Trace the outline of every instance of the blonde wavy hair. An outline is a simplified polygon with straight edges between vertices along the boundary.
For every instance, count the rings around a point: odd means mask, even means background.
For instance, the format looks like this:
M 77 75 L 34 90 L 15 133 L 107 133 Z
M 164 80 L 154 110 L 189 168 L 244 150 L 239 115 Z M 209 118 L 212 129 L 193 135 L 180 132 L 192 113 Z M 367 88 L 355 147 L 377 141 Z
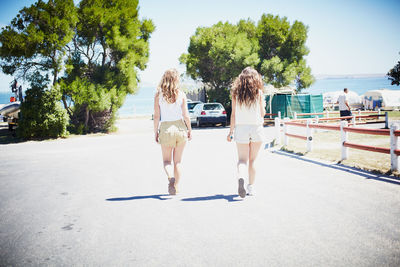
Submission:
M 175 103 L 178 96 L 179 90 L 179 74 L 177 70 L 175 69 L 170 69 L 166 71 L 165 72 L 162 77 L 158 87 L 158 92 L 161 93 L 165 100 L 169 103 Z
M 263 83 L 261 75 L 257 71 L 251 67 L 246 67 L 241 73 L 234 81 L 232 85 L 232 97 L 235 97 L 240 105 L 244 105 L 249 107 L 256 103 L 257 99 L 259 95 L 259 90 L 263 90 Z

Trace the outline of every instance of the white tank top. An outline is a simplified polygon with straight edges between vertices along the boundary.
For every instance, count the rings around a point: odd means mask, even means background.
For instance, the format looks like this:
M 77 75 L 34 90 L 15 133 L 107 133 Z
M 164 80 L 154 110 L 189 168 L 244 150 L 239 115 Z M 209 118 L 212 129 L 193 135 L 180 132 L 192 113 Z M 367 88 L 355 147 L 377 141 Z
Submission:
M 182 109 L 181 105 L 182 107 L 183 100 L 185 96 L 183 92 L 179 91 L 175 103 L 168 103 L 164 98 L 162 94 L 163 93 L 160 93 L 159 98 L 160 114 L 161 118 L 161 122 L 166 121 L 175 121 L 183 119 Z
M 260 108 L 260 101 L 257 99 L 256 103 L 255 103 L 249 107 L 245 105 L 240 105 L 238 101 L 236 101 L 235 123 L 237 125 L 263 125 L 263 118 L 261 117 Z

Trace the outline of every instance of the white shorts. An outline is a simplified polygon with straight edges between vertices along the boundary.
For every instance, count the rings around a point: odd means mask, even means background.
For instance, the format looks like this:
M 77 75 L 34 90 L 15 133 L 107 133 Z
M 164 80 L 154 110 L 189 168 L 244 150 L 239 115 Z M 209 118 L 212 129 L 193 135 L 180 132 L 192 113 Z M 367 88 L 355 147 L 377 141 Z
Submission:
M 234 136 L 234 140 L 238 143 L 244 144 L 248 144 L 251 142 L 264 142 L 265 139 L 264 134 L 264 130 L 262 125 L 236 125 L 235 128 Z

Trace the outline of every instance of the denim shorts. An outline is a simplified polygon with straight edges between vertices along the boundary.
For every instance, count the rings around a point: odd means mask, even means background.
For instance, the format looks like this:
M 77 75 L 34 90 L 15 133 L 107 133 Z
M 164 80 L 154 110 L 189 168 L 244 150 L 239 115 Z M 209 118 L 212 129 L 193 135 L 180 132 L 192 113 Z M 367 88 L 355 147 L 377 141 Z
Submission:
M 265 139 L 264 134 L 264 129 L 262 125 L 236 125 L 235 128 L 234 135 L 234 139 L 237 143 L 244 144 L 248 144 L 251 142 L 264 142 Z

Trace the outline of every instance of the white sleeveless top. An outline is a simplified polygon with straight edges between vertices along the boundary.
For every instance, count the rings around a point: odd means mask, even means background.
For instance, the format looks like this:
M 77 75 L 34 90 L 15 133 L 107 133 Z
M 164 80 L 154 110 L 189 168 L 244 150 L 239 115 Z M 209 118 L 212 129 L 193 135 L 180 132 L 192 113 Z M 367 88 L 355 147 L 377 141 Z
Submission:
M 260 102 L 258 98 L 256 102 L 257 103 L 255 103 L 249 107 L 245 105 L 240 105 L 238 101 L 236 101 L 235 123 L 237 125 L 263 125 L 264 122 L 262 116 L 261 118 L 260 109 Z
M 178 95 L 176 100 L 175 103 L 168 103 L 164 98 L 161 92 L 160 91 L 159 100 L 161 122 L 166 121 L 174 121 L 181 120 L 183 119 L 182 108 L 183 99 L 185 98 L 185 94 L 183 92 L 179 91 L 178 90 Z

